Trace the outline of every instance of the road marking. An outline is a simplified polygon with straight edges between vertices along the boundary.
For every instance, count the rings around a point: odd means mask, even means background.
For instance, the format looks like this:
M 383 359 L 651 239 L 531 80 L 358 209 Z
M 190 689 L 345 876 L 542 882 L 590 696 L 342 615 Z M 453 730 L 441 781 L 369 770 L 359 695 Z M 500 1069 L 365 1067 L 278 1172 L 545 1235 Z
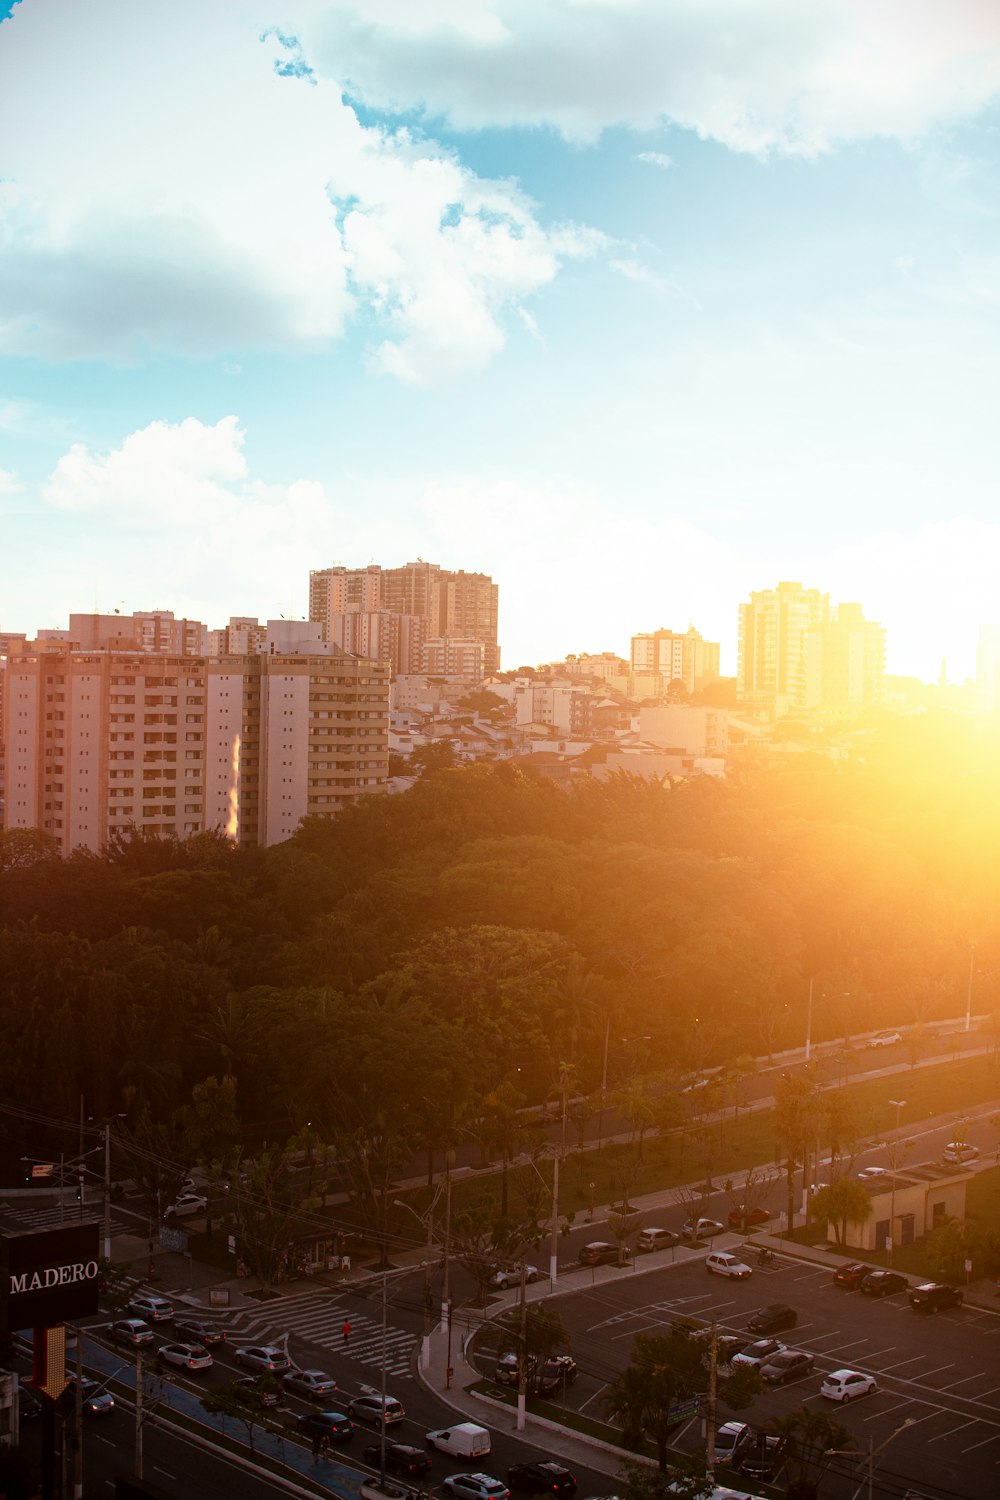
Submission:
M 958 1385 L 983 1378 L 987 1378 L 986 1372 L 980 1372 L 960 1379 L 940 1387 L 941 1390 L 946 1391 L 953 1390 Z
M 904 1366 L 909 1363 L 920 1362 L 926 1359 L 926 1355 L 912 1356 L 908 1359 L 883 1367 L 883 1373 L 887 1373 L 896 1369 Z
M 955 1367 L 953 1362 L 943 1366 L 937 1367 L 927 1371 L 920 1372 L 919 1381 L 915 1379 L 913 1383 L 921 1383 L 927 1380 L 931 1377 L 944 1371 Z
M 864 1418 L 865 1423 L 877 1420 L 907 1406 L 914 1404 L 911 1398 L 904 1398 L 895 1405 L 887 1408 L 883 1408 L 872 1415 Z
M 955 1433 L 975 1424 L 976 1419 L 970 1419 L 956 1427 L 951 1425 L 948 1430 L 931 1438 L 927 1439 L 929 1443 L 951 1438 Z
M 985 1439 L 962 1450 L 963 1453 L 967 1453 L 975 1450 L 975 1449 L 996 1441 L 1000 1438 L 1000 1431 L 991 1437 Z

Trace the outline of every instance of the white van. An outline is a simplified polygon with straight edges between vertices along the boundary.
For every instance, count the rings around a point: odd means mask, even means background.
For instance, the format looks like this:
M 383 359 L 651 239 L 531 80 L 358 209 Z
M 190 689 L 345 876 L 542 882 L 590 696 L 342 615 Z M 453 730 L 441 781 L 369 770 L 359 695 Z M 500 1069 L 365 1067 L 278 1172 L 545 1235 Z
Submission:
M 489 1431 L 483 1427 L 470 1422 L 460 1422 L 446 1429 L 437 1430 L 426 1433 L 426 1443 L 439 1451 L 458 1457 L 484 1457 L 491 1453 L 491 1439 Z

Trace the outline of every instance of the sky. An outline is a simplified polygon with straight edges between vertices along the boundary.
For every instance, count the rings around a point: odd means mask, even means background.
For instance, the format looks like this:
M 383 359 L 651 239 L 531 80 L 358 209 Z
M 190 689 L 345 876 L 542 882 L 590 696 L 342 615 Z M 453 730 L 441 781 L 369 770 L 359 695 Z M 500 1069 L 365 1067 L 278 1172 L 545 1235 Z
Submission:
M 930 679 L 973 675 L 978 626 L 1000 620 L 1000 328 L 1000 6 L 989 0 L 394 0 L 175 0 L 163 7 L 118 0 L 0 0 L 0 632 L 65 627 L 70 612 L 166 608 L 218 628 L 232 615 L 304 616 L 310 568 L 428 561 L 491 574 L 499 586 L 503 666 L 556 660 L 568 652 L 627 651 L 632 633 L 692 625 L 722 645 L 722 670 L 735 673 L 739 602 L 788 578 L 852 602 L 887 628 L 887 669 Z

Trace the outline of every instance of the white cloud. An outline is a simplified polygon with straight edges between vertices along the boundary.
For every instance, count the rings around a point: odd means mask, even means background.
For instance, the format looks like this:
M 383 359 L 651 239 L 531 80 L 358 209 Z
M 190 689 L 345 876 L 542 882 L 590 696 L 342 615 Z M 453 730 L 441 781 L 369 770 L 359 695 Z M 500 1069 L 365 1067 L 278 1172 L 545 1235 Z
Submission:
M 305 27 L 310 54 L 346 79 L 355 96 L 378 108 L 425 110 L 429 117 L 445 117 L 458 129 L 551 123 L 569 138 L 594 139 L 606 126 L 623 125 L 645 131 L 669 121 L 740 151 L 816 153 L 846 141 L 885 134 L 907 140 L 978 112 L 997 94 L 1000 52 L 1000 9 L 990 0 L 809 0 L 546 0 L 472 0 L 429 6 L 374 0 L 318 0 Z
M 18 493 L 24 488 L 13 472 L 8 470 L 0 469 L 0 497 L 12 495 Z
M 271 24 L 307 16 L 309 0 L 222 0 L 211 6 L 188 0 L 156 9 L 121 0 L 23 0 L 0 29 L 0 352 L 45 357 L 142 356 L 149 348 L 200 354 L 264 347 L 323 347 L 343 335 L 349 319 L 369 310 L 384 324 L 376 363 L 414 382 L 480 364 L 503 344 L 506 314 L 556 276 L 562 258 L 596 247 L 582 231 L 546 230 L 516 185 L 483 180 L 432 143 L 363 123 L 342 96 L 338 80 L 307 69 L 309 60 Z
M 636 160 L 663 170 L 668 170 L 674 165 L 673 160 L 668 154 L 657 151 L 643 151 L 636 154 Z

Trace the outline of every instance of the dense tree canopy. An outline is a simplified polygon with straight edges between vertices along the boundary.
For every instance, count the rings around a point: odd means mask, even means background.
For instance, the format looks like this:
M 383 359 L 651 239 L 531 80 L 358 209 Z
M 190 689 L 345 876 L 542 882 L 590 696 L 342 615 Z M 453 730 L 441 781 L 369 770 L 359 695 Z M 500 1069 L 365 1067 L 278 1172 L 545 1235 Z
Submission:
M 220 1134 L 274 1142 L 306 1127 L 355 1140 L 359 1163 L 391 1159 L 401 1135 L 442 1152 L 458 1131 L 502 1134 L 499 1115 L 484 1119 L 483 1099 L 507 1091 L 541 1104 L 571 1075 L 576 1090 L 628 1090 L 637 1075 L 724 1065 L 803 1040 L 809 979 L 814 978 L 813 1038 L 844 1036 L 875 1025 L 911 1025 L 964 1007 L 970 945 L 975 944 L 978 1010 L 994 1006 L 1000 807 L 990 747 L 946 737 L 932 721 L 887 732 L 861 759 L 842 764 L 796 755 L 719 780 L 704 778 L 669 786 L 625 776 L 563 788 L 509 765 L 440 770 L 401 795 L 363 800 L 332 821 L 308 820 L 290 841 L 271 850 L 235 849 L 220 835 L 181 841 L 121 837 L 103 854 L 59 859 L 44 836 L 5 834 L 0 842 L 0 1005 L 5 1037 L 0 1084 L 13 1104 L 45 1099 L 47 1113 L 75 1120 L 82 1094 L 87 1115 L 171 1120 L 178 1109 L 205 1113 L 204 1080 L 225 1081 L 231 1110 Z M 26 1153 L 25 1127 L 7 1120 L 1 1140 L 9 1162 Z M 905 735 L 933 750 L 930 765 Z M 642 1037 L 641 1057 L 621 1039 Z

